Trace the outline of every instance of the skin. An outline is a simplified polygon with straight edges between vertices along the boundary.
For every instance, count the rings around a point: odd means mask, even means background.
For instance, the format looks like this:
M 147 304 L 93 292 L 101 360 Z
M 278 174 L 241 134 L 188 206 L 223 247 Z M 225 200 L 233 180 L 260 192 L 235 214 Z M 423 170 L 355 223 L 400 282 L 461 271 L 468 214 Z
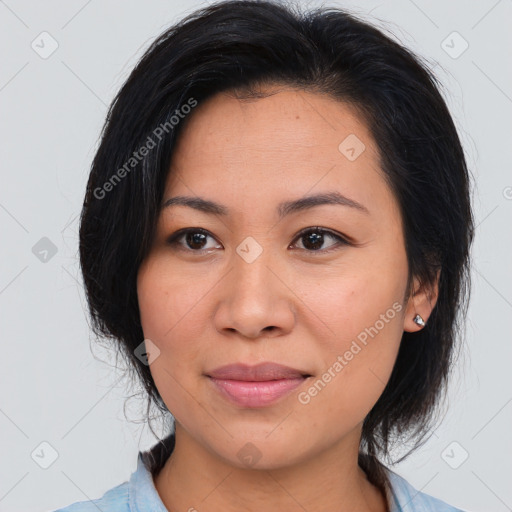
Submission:
M 413 281 L 414 292 L 405 304 L 408 268 L 399 205 L 384 180 L 375 143 L 366 125 L 351 106 L 319 94 L 274 86 L 269 97 L 245 102 L 223 92 L 198 105 L 188 119 L 174 152 L 163 200 L 180 195 L 197 196 L 225 205 L 229 215 L 210 214 L 179 204 L 162 209 L 151 251 L 139 269 L 137 288 L 143 332 L 161 351 L 149 367 L 160 395 L 176 420 L 176 448 L 160 473 L 153 480 L 164 505 L 173 512 L 194 510 L 216 512 L 275 510 L 321 512 L 387 511 L 384 494 L 369 482 L 357 462 L 362 422 L 383 391 L 391 373 L 403 332 L 422 329 L 412 321 L 417 312 L 427 321 L 436 300 L 437 288 L 426 290 Z M 277 362 L 313 375 L 298 388 L 267 407 L 252 409 L 231 404 L 216 390 L 205 373 L 228 363 L 255 364 L 266 361 Z M 298 394 L 308 390 L 350 347 L 356 337 L 397 303 L 402 307 L 362 348 L 306 405 L 298 400 Z M 343 205 L 322 205 L 279 218 L 275 207 L 281 202 L 334 190 L 365 206 L 369 213 Z M 302 229 L 318 226 L 352 239 L 356 245 L 346 245 L 325 234 L 316 252 L 308 236 L 297 237 Z M 184 236 L 173 246 L 167 240 L 181 228 L 202 228 L 210 232 L 204 242 L 188 245 Z M 365 150 L 352 162 L 337 147 L 351 133 L 365 144 Z M 261 247 L 262 253 L 249 264 L 235 249 L 250 235 Z M 251 466 L 236 455 L 249 441 L 260 458 Z

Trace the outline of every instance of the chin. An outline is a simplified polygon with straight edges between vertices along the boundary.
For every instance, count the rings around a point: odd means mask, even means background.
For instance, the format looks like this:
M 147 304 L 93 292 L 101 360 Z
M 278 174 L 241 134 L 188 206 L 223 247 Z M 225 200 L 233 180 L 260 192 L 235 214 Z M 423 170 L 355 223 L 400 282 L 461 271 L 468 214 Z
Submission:
M 241 469 L 268 470 L 273 470 L 292 466 L 301 462 L 308 456 L 307 449 L 303 451 L 299 449 L 300 440 L 286 435 L 286 433 L 278 434 L 272 439 L 273 434 L 268 435 L 268 431 L 255 435 L 244 435 L 236 436 L 220 446 L 210 445 L 210 449 L 214 452 L 228 464 Z

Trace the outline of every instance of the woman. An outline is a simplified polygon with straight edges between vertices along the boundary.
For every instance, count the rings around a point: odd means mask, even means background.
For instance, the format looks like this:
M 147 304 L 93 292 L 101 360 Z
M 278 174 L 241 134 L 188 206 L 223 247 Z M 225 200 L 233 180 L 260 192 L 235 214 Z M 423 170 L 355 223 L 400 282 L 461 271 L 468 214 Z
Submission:
M 233 511 L 237 510 L 336 511 L 454 511 L 458 509 L 419 491 L 382 463 L 397 442 L 423 439 L 429 431 L 449 375 L 460 317 L 468 303 L 469 251 L 473 236 L 469 176 L 458 135 L 434 77 L 411 53 L 373 27 L 338 9 L 320 9 L 306 13 L 271 2 L 236 1 L 219 3 L 197 12 L 162 34 L 144 55 L 112 103 L 89 179 L 80 226 L 80 257 L 90 310 L 97 333 L 113 338 L 143 383 L 151 401 L 175 419 L 172 432 L 149 451 L 140 453 L 133 477 L 96 500 L 73 504 L 63 511 Z

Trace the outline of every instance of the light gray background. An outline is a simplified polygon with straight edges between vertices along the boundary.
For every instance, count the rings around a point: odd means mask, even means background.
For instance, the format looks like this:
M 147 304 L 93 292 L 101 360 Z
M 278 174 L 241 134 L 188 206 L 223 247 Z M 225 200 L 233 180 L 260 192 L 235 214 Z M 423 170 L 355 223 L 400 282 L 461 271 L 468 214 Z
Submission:
M 156 441 L 146 426 L 126 421 L 123 411 L 125 397 L 137 392 L 118 380 L 121 373 L 108 366 L 116 363 L 106 351 L 92 348 L 78 263 L 78 219 L 90 165 L 108 105 L 148 43 L 170 25 L 203 3 L 154 0 L 148 2 L 83 0 L 45 2 L 0 0 L 0 37 L 1 49 L 0 84 L 1 154 L 0 222 L 2 229 L 2 262 L 0 270 L 0 304 L 2 336 L 0 419 L 0 511 L 49 511 L 73 502 L 101 496 L 108 489 L 128 479 L 135 467 L 138 450 L 150 447 Z M 324 5 L 346 6 L 394 34 L 396 38 L 431 61 L 446 88 L 446 96 L 461 134 L 477 187 L 474 202 L 477 225 L 473 272 L 474 286 L 466 332 L 466 345 L 453 378 L 445 420 L 424 447 L 395 469 L 417 488 L 469 511 L 499 512 L 512 510 L 511 459 L 512 390 L 510 317 L 512 312 L 510 223 L 512 210 L 511 148 L 512 142 L 511 30 L 512 8 L 510 0 L 456 1 L 395 0 L 384 2 L 328 2 Z M 43 262 L 31 250 L 44 236 L 51 240 L 58 252 Z M 143 400 L 130 400 L 129 419 L 141 420 Z M 37 462 L 50 462 L 52 450 L 41 442 L 49 442 L 59 457 L 45 470 Z M 52 38 L 59 44 L 55 52 L 44 59 L 39 54 L 51 50 Z M 470 46 L 456 58 L 466 43 Z M 44 30 L 52 36 L 39 36 Z

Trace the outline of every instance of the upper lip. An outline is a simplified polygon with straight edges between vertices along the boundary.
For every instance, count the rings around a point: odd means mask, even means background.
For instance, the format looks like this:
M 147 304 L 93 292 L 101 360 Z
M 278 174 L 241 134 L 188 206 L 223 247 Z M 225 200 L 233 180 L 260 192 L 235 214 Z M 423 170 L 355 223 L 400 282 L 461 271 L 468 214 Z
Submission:
M 279 364 L 270 362 L 266 362 L 253 366 L 242 364 L 231 364 L 217 368 L 207 373 L 208 376 L 218 379 L 248 381 L 265 381 L 285 379 L 293 379 L 311 376 L 308 373 L 303 371 Z

